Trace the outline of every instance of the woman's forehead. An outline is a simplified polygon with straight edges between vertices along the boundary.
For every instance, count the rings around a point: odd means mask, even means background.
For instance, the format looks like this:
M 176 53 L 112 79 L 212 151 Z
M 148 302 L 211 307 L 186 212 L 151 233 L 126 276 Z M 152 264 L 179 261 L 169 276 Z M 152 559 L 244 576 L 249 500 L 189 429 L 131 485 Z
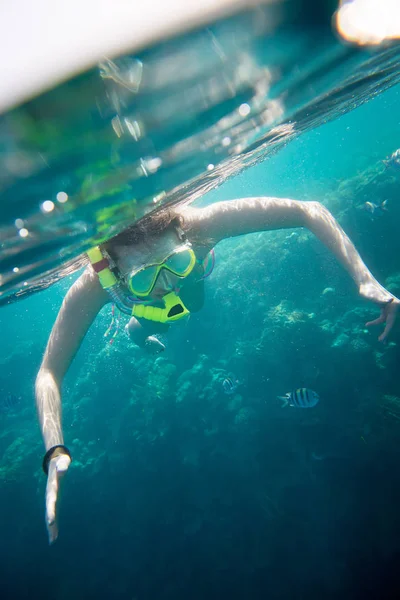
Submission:
M 144 239 L 138 243 L 132 244 L 132 246 L 126 246 L 120 254 L 118 262 L 120 266 L 121 270 L 131 270 L 135 268 L 140 268 L 145 265 L 150 263 L 162 261 L 168 253 L 173 251 L 176 247 L 182 243 L 179 238 L 175 230 L 170 230 L 158 235 L 152 235 Z

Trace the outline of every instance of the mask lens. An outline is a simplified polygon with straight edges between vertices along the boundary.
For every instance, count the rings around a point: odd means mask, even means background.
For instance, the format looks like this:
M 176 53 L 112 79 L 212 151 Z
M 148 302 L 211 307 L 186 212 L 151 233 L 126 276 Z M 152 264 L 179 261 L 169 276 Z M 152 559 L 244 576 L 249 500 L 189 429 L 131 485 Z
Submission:
M 146 295 L 150 293 L 153 285 L 156 278 L 158 269 L 156 265 L 152 266 L 149 266 L 134 274 L 130 279 L 130 283 L 129 287 L 134 294 L 141 295 Z
M 177 275 L 185 275 L 187 270 L 191 266 L 193 258 L 192 253 L 188 250 L 184 250 L 184 251 L 176 253 L 172 255 L 165 261 L 164 265 L 172 272 Z

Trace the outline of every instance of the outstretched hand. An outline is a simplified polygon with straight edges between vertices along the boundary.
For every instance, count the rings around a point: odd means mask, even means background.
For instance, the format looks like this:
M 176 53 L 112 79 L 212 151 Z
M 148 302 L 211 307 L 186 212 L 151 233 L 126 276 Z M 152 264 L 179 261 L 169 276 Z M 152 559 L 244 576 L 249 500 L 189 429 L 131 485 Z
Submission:
M 66 454 L 62 454 L 50 460 L 48 468 L 48 476 L 46 490 L 46 525 L 50 544 L 54 543 L 58 537 L 57 514 L 57 504 L 59 489 L 59 484 L 61 479 L 68 469 L 72 459 Z
M 395 322 L 398 310 L 400 305 L 400 301 L 396 298 L 393 298 L 381 308 L 381 312 L 380 316 L 376 319 L 372 321 L 367 322 L 366 325 L 367 327 L 380 324 L 385 322 L 385 327 L 383 333 L 378 337 L 379 341 L 386 343 L 389 334 L 392 329 Z

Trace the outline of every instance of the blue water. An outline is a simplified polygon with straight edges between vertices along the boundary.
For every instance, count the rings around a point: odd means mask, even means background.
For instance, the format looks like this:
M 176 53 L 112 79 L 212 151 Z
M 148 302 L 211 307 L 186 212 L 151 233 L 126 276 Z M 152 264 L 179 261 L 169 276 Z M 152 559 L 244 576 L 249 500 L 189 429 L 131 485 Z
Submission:
M 92 246 L 113 236 L 157 207 L 195 201 L 245 168 L 273 155 L 278 149 L 301 134 L 344 114 L 399 82 L 400 46 L 395 44 L 373 49 L 356 49 L 341 43 L 330 26 L 334 2 L 304 4 L 301 0 L 280 0 L 215 23 L 206 28 L 166 41 L 133 55 L 104 60 L 92 69 L 0 116 L 0 194 L 1 204 L 0 305 L 4 304 L 43 288 L 80 266 L 82 253 Z M 47 213 L 43 207 L 50 202 L 52 209 Z
M 44 291 L 0 309 L 0 393 L 22 398 L 12 411 L 0 410 L 0 599 L 219 600 L 223 598 L 287 600 L 399 598 L 400 520 L 399 438 L 400 434 L 399 327 L 395 328 L 386 346 L 377 341 L 380 329 L 365 330 L 365 322 L 377 316 L 377 308 L 359 298 L 353 283 L 319 241 L 303 230 L 259 233 L 221 242 L 216 249 L 216 268 L 206 283 L 206 302 L 202 311 L 169 331 L 166 351 L 155 359 L 130 343 L 122 329 L 112 345 L 104 335 L 111 321 L 111 307 L 105 307 L 94 322 L 69 370 L 63 385 L 63 420 L 65 439 L 74 460 L 63 484 L 59 518 L 60 538 L 49 548 L 44 523 L 45 478 L 41 469 L 43 446 L 35 413 L 34 383 L 46 343 L 64 295 L 79 273 L 70 274 Z M 400 172 L 384 170 L 382 161 L 400 146 L 400 85 L 396 85 L 347 114 L 308 130 L 267 154 L 266 159 L 200 197 L 199 205 L 251 195 L 271 195 L 323 202 L 345 228 L 376 277 L 395 294 L 400 295 Z M 282 407 L 278 397 L 300 386 L 315 390 L 321 398 L 317 406 L 306 411 Z M 221 381 L 231 373 L 241 382 L 235 394 L 225 395 Z M 388 201 L 388 212 L 372 218 L 364 203 Z
M 89 332 L 64 383 L 64 430 L 74 461 L 64 485 L 60 517 L 60 539 L 49 549 L 43 521 L 44 478 L 40 468 L 42 445 L 35 417 L 33 384 L 44 347 L 62 298 L 75 276 L 65 279 L 47 291 L 1 310 L 0 387 L 24 398 L 17 414 L 0 413 L 1 543 L 1 598 L 9 598 L 246 598 L 394 598 L 400 544 L 398 450 L 400 407 L 398 329 L 387 346 L 377 343 L 376 331 L 365 333 L 363 323 L 377 312 L 358 298 L 351 282 L 316 240 L 297 241 L 286 232 L 255 234 L 219 244 L 215 271 L 207 283 L 207 302 L 203 311 L 172 331 L 166 352 L 155 361 L 131 345 L 122 333 L 111 347 L 103 336 L 111 317 L 109 308 L 104 309 Z M 366 178 L 370 168 L 381 173 L 380 159 L 395 149 L 399 139 L 399 88 L 395 88 L 354 112 L 299 138 L 273 157 L 213 192 L 208 201 L 266 192 L 325 201 L 353 237 L 381 282 L 398 275 L 399 178 L 387 171 L 377 183 Z M 283 410 L 275 397 L 303 384 L 318 391 L 322 400 L 312 411 Z M 373 221 L 358 205 L 381 196 L 389 197 L 389 213 Z M 233 371 L 243 383 L 233 398 L 224 395 L 219 375 Z M 320 295 L 327 286 L 335 289 L 331 295 Z M 338 190 L 346 182 L 351 196 Z

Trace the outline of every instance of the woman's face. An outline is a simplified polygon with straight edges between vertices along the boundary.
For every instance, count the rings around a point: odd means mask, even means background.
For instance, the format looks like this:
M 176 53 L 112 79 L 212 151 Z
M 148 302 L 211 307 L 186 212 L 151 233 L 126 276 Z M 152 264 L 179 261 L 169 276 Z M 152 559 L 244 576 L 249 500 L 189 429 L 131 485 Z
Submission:
M 182 243 L 175 228 L 170 228 L 158 234 L 152 234 L 148 239 L 119 251 L 118 261 L 117 265 L 122 277 L 127 280 L 131 273 L 140 269 L 147 265 L 161 262 Z M 151 295 L 152 299 L 160 299 L 167 293 L 173 290 L 181 279 L 166 270 L 162 270 L 159 275 Z

